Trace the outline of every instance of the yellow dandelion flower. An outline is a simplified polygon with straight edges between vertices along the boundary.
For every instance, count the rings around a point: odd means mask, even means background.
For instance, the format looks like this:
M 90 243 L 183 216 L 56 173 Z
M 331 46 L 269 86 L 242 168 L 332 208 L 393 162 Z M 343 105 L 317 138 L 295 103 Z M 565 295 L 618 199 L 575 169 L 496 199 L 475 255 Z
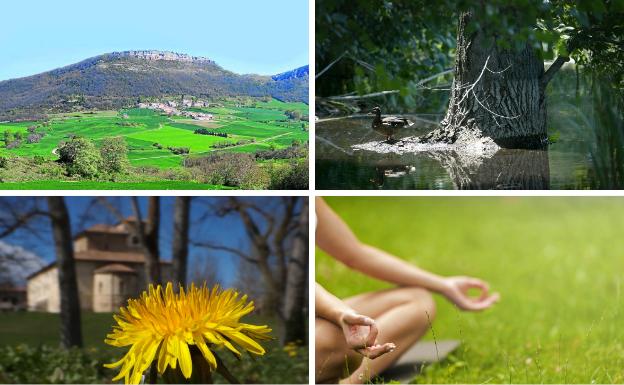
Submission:
M 231 289 L 222 290 L 216 285 L 211 291 L 205 286 L 199 288 L 192 284 L 186 293 L 181 286 L 179 294 L 175 294 L 171 283 L 168 283 L 164 292 L 159 284 L 155 289 L 151 284 L 147 292 L 143 292 L 139 299 L 129 299 L 127 307 L 120 309 L 120 315 L 113 315 L 117 323 L 113 328 L 113 332 L 107 335 L 106 344 L 118 347 L 131 346 L 123 358 L 115 363 L 104 365 L 109 368 L 121 367 L 120 371 L 113 381 L 124 378 L 126 383 L 138 384 L 143 374 L 156 359 L 158 373 L 163 374 L 168 367 L 175 370 L 179 363 L 180 370 L 185 378 L 190 378 L 192 371 L 192 363 L 189 345 L 196 345 L 213 371 L 217 368 L 217 359 L 210 348 L 223 346 L 238 356 L 242 355 L 237 348 L 262 356 L 266 352 L 256 340 L 269 340 L 271 329 L 266 326 L 253 325 L 240 322 L 240 318 L 254 310 L 253 302 L 247 303 L 247 295 L 239 297 L 239 293 Z

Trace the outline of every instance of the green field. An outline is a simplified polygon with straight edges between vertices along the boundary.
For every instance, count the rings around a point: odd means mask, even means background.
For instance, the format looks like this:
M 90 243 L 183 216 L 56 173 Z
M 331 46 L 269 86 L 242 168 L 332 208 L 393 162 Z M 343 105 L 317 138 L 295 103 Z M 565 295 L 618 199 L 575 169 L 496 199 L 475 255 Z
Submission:
M 186 181 L 158 181 L 136 182 L 113 182 L 91 181 L 69 181 L 43 180 L 41 181 L 19 182 L 6 182 L 0 185 L 5 190 L 103 190 L 204 190 L 227 189 L 227 187 Z
M 427 368 L 413 381 L 423 383 L 624 383 L 624 332 L 622 328 L 623 300 L 621 293 L 624 267 L 624 243 L 621 232 L 624 227 L 624 198 L 562 197 L 514 197 L 386 198 L 334 197 L 326 200 L 350 226 L 362 241 L 384 249 L 431 271 L 444 275 L 472 275 L 488 280 L 493 290 L 501 293 L 501 302 L 484 313 L 459 312 L 444 299 L 437 295 L 438 315 L 433 324 L 436 340 L 461 339 L 461 346 L 453 355 L 441 363 Z M 341 297 L 389 286 L 353 272 L 317 250 L 316 279 L 329 290 Z
M 182 169 L 184 155 L 174 154 L 170 148 L 186 148 L 190 150 L 189 156 L 199 156 L 217 152 L 253 153 L 257 151 L 290 147 L 294 141 L 304 143 L 308 141 L 307 123 L 289 120 L 284 112 L 290 110 L 308 111 L 308 105 L 301 103 L 285 103 L 275 100 L 242 104 L 226 100 L 210 108 L 194 108 L 190 110 L 214 113 L 214 121 L 195 121 L 189 118 L 181 119 L 177 116 L 169 117 L 159 111 L 134 108 L 112 111 L 79 112 L 50 115 L 48 125 L 38 122 L 0 123 L 0 133 L 8 131 L 13 135 L 19 132 L 23 138 L 19 147 L 10 149 L 0 143 L 0 158 L 10 159 L 20 157 L 30 159 L 37 158 L 49 161 L 58 160 L 57 149 L 60 143 L 77 135 L 89 138 L 99 145 L 104 138 L 122 136 L 128 147 L 128 156 L 131 166 L 139 168 L 154 168 L 162 170 Z M 42 187 L 32 182 L 33 177 L 14 177 L 7 172 L 1 176 L 3 189 L 23 188 L 27 187 L 53 189 L 52 185 L 60 186 L 47 181 L 38 182 Z M 44 135 L 38 143 L 27 143 L 28 126 L 36 126 L 36 132 Z M 201 128 L 228 134 L 227 138 L 210 135 L 200 135 L 193 132 Z M 85 185 L 99 189 L 116 188 L 101 182 L 85 181 Z M 133 183 L 118 188 L 135 188 Z M 225 143 L 231 143 L 230 147 L 219 147 Z M 237 145 L 239 141 L 254 142 Z M 82 188 L 72 182 L 72 188 Z M 192 182 L 187 187 L 192 188 Z
M 194 134 L 195 129 L 201 128 L 201 121 L 196 124 L 182 123 L 149 109 L 126 109 L 116 113 L 112 111 L 104 111 L 93 113 L 74 113 L 53 115 L 49 127 L 41 127 L 37 130 L 46 134 L 39 143 L 28 144 L 24 142 L 19 148 L 13 149 L 0 148 L 0 156 L 42 156 L 48 159 L 58 159 L 53 151 L 61 141 L 66 140 L 73 135 L 91 138 L 97 142 L 106 137 L 121 136 L 125 137 L 130 150 L 129 155 L 132 164 L 138 166 L 152 166 L 165 168 L 178 167 L 181 163 L 181 156 L 172 154 L 166 147 L 189 147 L 192 154 L 223 150 L 211 147 L 216 143 L 233 142 L 252 139 L 275 148 L 287 147 L 295 140 L 308 141 L 308 132 L 301 129 L 301 123 L 283 124 L 274 121 L 285 120 L 284 110 L 296 108 L 307 111 L 308 106 L 303 103 L 285 103 L 274 100 L 268 103 L 258 102 L 267 107 L 220 107 L 194 110 L 205 110 L 215 113 L 215 121 L 222 126 L 210 130 L 228 133 L 228 138 Z M 0 123 L 0 132 L 7 130 L 13 132 L 20 131 L 26 138 L 28 126 L 39 124 L 37 122 L 22 122 L 18 123 Z M 164 147 L 160 150 L 154 147 L 155 142 Z M 174 159 L 161 160 L 166 156 Z M 122 118 L 125 113 L 127 119 Z
M 8 313 L 0 313 L 0 377 L 3 383 L 17 382 L 26 383 L 47 383 L 51 382 L 64 383 L 109 383 L 118 371 L 105 368 L 101 365 L 118 360 L 127 350 L 103 344 L 105 336 L 112 331 L 114 321 L 111 313 L 94 313 L 84 311 L 81 316 L 84 350 L 67 352 L 55 349 L 59 344 L 59 314 L 26 312 Z M 244 383 L 308 383 L 308 346 L 297 346 L 293 349 L 285 349 L 274 340 L 262 343 L 266 350 L 265 356 L 251 357 L 245 354 L 239 362 L 231 355 L 218 350 L 227 367 Z M 274 336 L 278 335 L 277 325 L 274 319 L 252 315 L 244 318 L 246 322 L 257 324 L 266 324 L 274 329 Z M 225 381 L 221 376 L 215 376 L 216 381 Z

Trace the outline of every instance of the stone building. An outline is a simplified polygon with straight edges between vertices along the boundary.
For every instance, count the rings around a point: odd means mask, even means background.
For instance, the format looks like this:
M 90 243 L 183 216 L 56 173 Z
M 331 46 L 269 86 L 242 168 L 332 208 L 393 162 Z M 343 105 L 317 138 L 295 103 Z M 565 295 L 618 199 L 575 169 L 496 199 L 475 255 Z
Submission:
M 118 311 L 119 307 L 125 305 L 127 298 L 136 297 L 147 287 L 144 270 L 144 256 L 140 248 L 138 236 L 127 230 L 133 228 L 134 218 L 129 218 L 115 225 L 97 224 L 74 237 L 74 253 L 81 309 L 99 312 L 109 312 Z M 33 311 L 60 312 L 60 295 L 56 262 L 53 262 L 27 277 L 27 289 L 28 309 Z M 161 260 L 161 274 L 164 282 L 171 278 L 171 262 Z
M 17 310 L 22 310 L 26 308 L 26 288 L 22 287 L 15 286 L 11 284 L 2 284 L 0 287 L 0 311 Z

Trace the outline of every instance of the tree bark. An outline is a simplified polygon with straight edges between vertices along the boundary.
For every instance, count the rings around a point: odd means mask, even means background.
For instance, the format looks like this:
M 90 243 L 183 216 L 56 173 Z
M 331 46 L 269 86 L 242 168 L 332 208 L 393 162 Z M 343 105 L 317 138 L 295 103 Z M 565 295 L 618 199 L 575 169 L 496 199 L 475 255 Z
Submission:
M 70 221 L 66 205 L 63 197 L 48 197 L 47 200 L 53 235 L 56 255 L 60 294 L 61 341 L 63 347 L 68 348 L 73 346 L 82 347 L 82 339 L 80 305 L 71 232 Z
M 303 203 L 298 220 L 298 226 L 294 237 L 291 256 L 288 262 L 284 304 L 283 306 L 284 320 L 284 326 L 281 333 L 280 341 L 283 345 L 289 342 L 298 340 L 305 341 L 308 335 L 306 326 L 305 313 L 304 309 L 307 307 L 306 294 L 308 271 L 308 253 L 309 249 L 308 244 L 308 199 L 303 197 Z
M 152 284 L 156 285 L 161 283 L 161 277 L 159 255 L 159 246 L 158 242 L 160 218 L 160 198 L 152 196 L 148 198 L 148 211 L 146 220 L 144 225 L 137 196 L 132 198 L 132 204 L 136 219 L 136 232 L 143 250 L 145 261 L 144 268 L 146 284 Z
M 189 244 L 189 229 L 190 207 L 191 198 L 187 196 L 176 197 L 174 208 L 173 235 L 172 251 L 173 279 L 175 284 L 186 286 L 187 278 L 188 242 Z
M 160 197 L 156 196 L 152 196 L 148 198 L 148 211 L 145 231 L 146 245 L 148 250 L 145 267 L 148 273 L 149 271 L 149 283 L 157 284 L 161 283 L 161 276 L 159 256 L 159 242 L 160 214 Z
M 544 74 L 544 64 L 535 51 L 528 43 L 522 50 L 504 49 L 497 44 L 497 36 L 483 27 L 474 32 L 470 32 L 475 16 L 470 12 L 462 12 L 459 17 L 454 77 L 448 109 L 440 128 L 419 139 L 422 142 L 436 142 L 457 143 L 468 142 L 485 138 L 490 138 L 501 147 L 514 148 L 530 148 L 543 146 L 547 138 L 546 118 L 545 87 L 557 68 L 546 77 L 542 78 Z

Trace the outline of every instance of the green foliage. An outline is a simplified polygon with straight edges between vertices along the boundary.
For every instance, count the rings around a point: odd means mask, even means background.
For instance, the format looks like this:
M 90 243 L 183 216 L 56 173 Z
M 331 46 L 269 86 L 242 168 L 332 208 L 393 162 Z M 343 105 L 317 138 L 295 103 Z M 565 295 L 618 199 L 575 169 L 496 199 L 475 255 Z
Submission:
M 98 168 L 102 160 L 100 153 L 97 149 L 93 141 L 83 137 L 74 137 L 66 142 L 61 142 L 58 149 L 59 161 L 65 164 L 70 175 L 79 175 L 86 178 L 90 178 L 95 177 L 98 173 Z
M 126 143 L 123 137 L 109 137 L 111 138 L 106 138 L 101 142 L 100 151 L 102 162 L 102 171 L 109 173 L 121 173 L 126 172 L 129 166 L 128 155 L 127 157 L 128 149 Z
M 450 67 L 452 63 L 452 55 L 455 44 L 455 19 L 453 12 L 455 7 L 443 2 L 405 0 L 401 1 L 370 0 L 318 0 L 316 5 L 316 74 L 341 57 L 344 57 L 316 81 L 316 95 L 327 96 L 343 94 L 355 91 L 360 94 L 384 90 L 400 90 L 403 95 L 409 94 L 410 83 Z
M 339 95 L 354 92 L 362 94 L 386 90 L 398 90 L 400 94 L 393 94 L 384 101 L 390 108 L 400 106 L 411 110 L 430 107 L 429 98 L 437 99 L 438 95 L 426 93 L 416 81 L 453 67 L 453 61 L 457 20 L 460 13 L 471 11 L 475 17 L 469 27 L 469 33 L 480 31 L 495 38 L 501 49 L 520 50 L 528 44 L 540 51 L 544 59 L 553 59 L 557 56 L 571 57 L 579 64 L 612 77 L 617 87 L 624 89 L 624 7 L 623 1 L 595 0 L 522 0 L 518 1 L 494 0 L 485 2 L 473 0 L 395 0 L 318 0 L 316 4 L 316 70 L 317 74 L 336 60 L 341 59 L 315 81 L 317 94 L 323 96 Z
M 284 164 L 271 164 L 270 172 L 270 178 L 269 189 L 282 190 L 304 190 L 308 189 L 309 183 L 309 175 L 308 158 L 296 159 Z
M 11 131 L 7 130 L 5 130 L 3 134 L 3 140 L 5 144 L 5 147 L 8 147 L 10 143 L 12 143 L 15 139 L 14 140 L 14 135 Z
M 196 178 L 205 183 L 221 185 L 246 189 L 266 189 L 269 182 L 269 175 L 257 163 L 252 155 L 244 153 L 216 153 L 204 157 L 196 158 L 188 158 L 184 165 L 193 172 Z
M 97 383 L 109 382 L 107 370 L 102 367 L 102 362 L 110 360 L 110 355 L 97 354 L 96 350 L 92 349 L 90 353 L 77 349 L 65 350 L 44 345 L 33 347 L 24 344 L 16 346 L 0 346 L 0 382 L 5 383 Z

